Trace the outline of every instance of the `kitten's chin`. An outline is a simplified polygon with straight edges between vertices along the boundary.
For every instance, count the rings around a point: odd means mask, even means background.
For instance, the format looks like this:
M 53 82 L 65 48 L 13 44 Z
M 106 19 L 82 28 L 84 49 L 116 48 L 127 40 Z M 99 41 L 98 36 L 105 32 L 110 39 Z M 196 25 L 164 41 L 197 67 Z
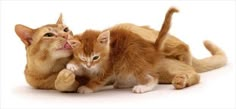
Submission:
M 100 69 L 100 68 L 99 64 L 95 65 L 92 66 L 88 68 L 85 64 L 82 64 L 82 65 L 85 69 L 89 71 L 90 74 L 95 74 L 99 73 Z

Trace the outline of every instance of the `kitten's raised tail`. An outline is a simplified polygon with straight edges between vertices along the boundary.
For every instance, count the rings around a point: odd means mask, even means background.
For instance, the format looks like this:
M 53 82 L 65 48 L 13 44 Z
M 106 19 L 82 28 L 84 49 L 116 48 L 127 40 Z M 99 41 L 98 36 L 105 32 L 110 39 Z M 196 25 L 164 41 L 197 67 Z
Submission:
M 166 38 L 171 25 L 171 20 L 173 13 L 178 12 L 178 10 L 176 8 L 172 7 L 171 7 L 166 14 L 165 19 L 162 25 L 160 32 L 159 32 L 157 40 L 156 38 L 155 46 L 158 51 L 160 51 L 162 49 Z
M 198 73 L 209 71 L 214 69 L 219 68 L 223 66 L 227 63 L 227 58 L 223 50 L 213 43 L 209 41 L 204 41 L 204 43 L 205 47 L 209 50 L 212 55 L 213 56 L 201 59 L 197 59 L 193 57 L 192 60 L 192 65 L 196 71 L 196 72 L 200 72 Z

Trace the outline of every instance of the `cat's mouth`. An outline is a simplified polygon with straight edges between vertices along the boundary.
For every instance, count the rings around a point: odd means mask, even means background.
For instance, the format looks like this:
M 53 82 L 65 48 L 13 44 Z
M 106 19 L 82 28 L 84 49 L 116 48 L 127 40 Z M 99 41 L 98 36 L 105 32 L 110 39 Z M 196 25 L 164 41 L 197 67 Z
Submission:
M 57 49 L 58 50 L 71 50 L 73 48 L 71 46 L 67 41 L 63 46 Z

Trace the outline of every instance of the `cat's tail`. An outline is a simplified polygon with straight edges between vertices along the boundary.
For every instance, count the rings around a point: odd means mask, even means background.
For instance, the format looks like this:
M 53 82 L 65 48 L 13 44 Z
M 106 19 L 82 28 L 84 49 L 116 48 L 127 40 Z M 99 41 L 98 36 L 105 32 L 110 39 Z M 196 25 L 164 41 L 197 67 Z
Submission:
M 213 56 L 201 59 L 197 59 L 193 57 L 192 61 L 192 65 L 196 71 L 197 72 L 204 72 L 219 68 L 223 66 L 227 63 L 227 58 L 223 50 L 216 45 L 209 41 L 204 41 L 204 44 L 205 46 L 209 51 L 212 55 Z
M 155 42 L 155 45 L 154 45 L 158 51 L 162 50 L 162 49 L 164 45 L 165 40 L 166 38 L 171 25 L 171 20 L 173 13 L 178 12 L 178 10 L 176 8 L 172 7 L 171 7 L 166 14 L 165 19 L 162 25 L 161 29 Z

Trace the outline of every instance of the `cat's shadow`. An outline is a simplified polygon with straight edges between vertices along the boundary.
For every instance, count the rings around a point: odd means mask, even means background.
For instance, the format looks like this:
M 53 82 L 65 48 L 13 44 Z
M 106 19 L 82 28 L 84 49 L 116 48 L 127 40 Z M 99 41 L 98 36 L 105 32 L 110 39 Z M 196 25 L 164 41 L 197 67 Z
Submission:
M 32 88 L 29 86 L 17 86 L 19 87 L 15 87 L 13 90 L 14 93 L 21 96 L 29 96 L 33 97 L 38 96 L 56 96 L 73 97 L 79 96 L 83 97 L 99 96 L 107 96 L 107 93 L 118 95 L 128 94 L 132 94 L 132 88 L 122 89 L 115 89 L 111 86 L 107 86 L 102 89 L 99 91 L 95 93 L 89 94 L 70 93 L 64 93 L 54 90 L 48 90 L 36 89 Z M 169 85 L 159 85 L 155 87 L 153 91 L 164 90 L 174 90 L 172 89 L 174 88 Z

